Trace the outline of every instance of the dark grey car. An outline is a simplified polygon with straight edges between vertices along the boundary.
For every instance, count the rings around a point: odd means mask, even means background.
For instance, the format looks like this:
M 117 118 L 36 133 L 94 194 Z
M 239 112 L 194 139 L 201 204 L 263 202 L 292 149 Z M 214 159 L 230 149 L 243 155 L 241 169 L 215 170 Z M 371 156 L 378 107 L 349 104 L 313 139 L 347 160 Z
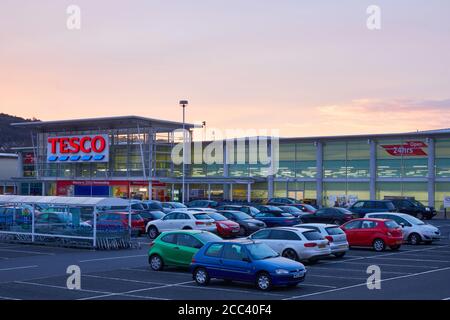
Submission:
M 266 228 L 266 224 L 259 220 L 255 219 L 247 214 L 241 211 L 225 210 L 220 210 L 219 213 L 229 219 L 236 222 L 240 225 L 240 235 L 245 236 L 249 235 L 261 229 Z

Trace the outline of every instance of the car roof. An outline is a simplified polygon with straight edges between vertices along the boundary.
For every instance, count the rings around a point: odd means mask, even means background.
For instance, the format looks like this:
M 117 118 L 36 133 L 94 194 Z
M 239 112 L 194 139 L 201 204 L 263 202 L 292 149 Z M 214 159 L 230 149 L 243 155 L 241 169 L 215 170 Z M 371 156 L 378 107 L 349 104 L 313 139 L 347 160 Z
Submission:
M 334 224 L 318 223 L 301 223 L 303 224 L 298 224 L 299 227 L 305 226 L 320 227 L 325 227 L 323 228 L 332 227 L 338 227 L 338 226 Z
M 166 231 L 161 233 L 164 234 L 171 234 L 175 233 L 190 234 L 194 234 L 209 233 L 208 231 L 202 230 L 170 230 L 172 231 Z
M 371 213 L 367 213 L 366 216 L 377 214 L 387 214 L 397 216 L 405 217 L 409 217 L 410 215 L 404 213 L 394 212 L 373 212 Z
M 219 241 L 213 241 L 209 243 L 236 243 L 245 245 L 246 244 L 253 244 L 258 242 L 255 240 L 244 238 L 240 238 L 242 239 L 225 240 Z
M 282 230 L 287 231 L 300 232 L 311 231 L 311 230 L 307 228 L 297 227 L 273 227 L 271 228 L 267 228 L 265 229 L 276 230 Z
M 386 219 L 376 218 L 372 218 L 368 217 L 370 218 L 362 218 L 354 219 L 348 222 L 355 221 L 372 221 L 383 222 L 391 220 L 392 219 Z

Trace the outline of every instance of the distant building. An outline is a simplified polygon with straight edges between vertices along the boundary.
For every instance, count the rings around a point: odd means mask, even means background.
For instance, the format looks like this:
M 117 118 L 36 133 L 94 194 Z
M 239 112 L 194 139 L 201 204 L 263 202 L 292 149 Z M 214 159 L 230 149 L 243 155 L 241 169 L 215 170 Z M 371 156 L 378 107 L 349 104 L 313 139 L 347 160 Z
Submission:
M 20 175 L 19 157 L 17 154 L 5 153 L 0 153 L 0 194 L 15 194 L 17 190 L 16 185 L 10 178 L 14 176 Z

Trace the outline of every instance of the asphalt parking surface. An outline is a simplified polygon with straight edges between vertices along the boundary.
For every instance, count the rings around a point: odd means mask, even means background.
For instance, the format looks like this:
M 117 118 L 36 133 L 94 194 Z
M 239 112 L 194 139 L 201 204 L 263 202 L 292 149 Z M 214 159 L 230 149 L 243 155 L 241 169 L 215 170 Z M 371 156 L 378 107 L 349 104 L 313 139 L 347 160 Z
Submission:
M 305 281 L 294 288 L 276 288 L 269 292 L 260 292 L 250 284 L 230 283 L 213 279 L 208 287 L 200 287 L 195 284 L 189 271 L 181 269 L 170 269 L 160 272 L 154 272 L 149 268 L 147 259 L 148 239 L 140 237 L 141 249 L 106 251 L 60 248 L 29 245 L 0 243 L 0 299 L 69 299 L 92 300 L 128 299 L 151 300 L 194 300 L 198 299 L 231 300 L 247 299 L 256 300 L 274 299 L 281 300 L 313 299 L 317 300 L 326 299 L 450 299 L 450 220 L 437 219 L 430 222 L 440 228 L 444 239 L 431 245 L 403 245 L 401 249 L 395 252 L 388 250 L 379 254 L 369 249 L 351 249 L 343 259 L 327 259 L 307 267 L 308 273 Z M 81 290 L 69 290 L 66 285 L 67 277 L 66 270 L 69 265 L 78 265 L 81 269 Z M 366 283 L 368 275 L 366 272 L 368 265 L 378 265 L 381 270 L 381 289 L 368 290 Z

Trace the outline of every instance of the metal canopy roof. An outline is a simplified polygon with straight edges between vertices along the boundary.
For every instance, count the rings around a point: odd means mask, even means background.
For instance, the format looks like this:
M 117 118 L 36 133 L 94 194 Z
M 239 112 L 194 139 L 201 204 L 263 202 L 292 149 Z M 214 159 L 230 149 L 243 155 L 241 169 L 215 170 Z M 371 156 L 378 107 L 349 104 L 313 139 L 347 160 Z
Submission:
M 102 117 L 98 118 L 72 119 L 66 120 L 44 121 L 22 122 L 10 124 L 13 126 L 20 127 L 28 127 L 45 132 L 49 132 L 62 130 L 66 131 L 107 129 L 136 127 L 138 125 L 141 127 L 150 127 L 162 129 L 171 130 L 182 128 L 182 122 L 178 122 L 165 120 L 142 117 L 140 116 L 130 115 L 128 116 Z M 189 123 L 185 123 L 185 128 L 190 129 L 201 126 Z
M 127 206 L 130 201 L 119 198 L 111 198 L 89 197 L 67 197 L 45 196 L 27 196 L 5 195 L 0 195 L 0 203 L 15 203 L 38 204 L 44 204 L 82 206 Z

